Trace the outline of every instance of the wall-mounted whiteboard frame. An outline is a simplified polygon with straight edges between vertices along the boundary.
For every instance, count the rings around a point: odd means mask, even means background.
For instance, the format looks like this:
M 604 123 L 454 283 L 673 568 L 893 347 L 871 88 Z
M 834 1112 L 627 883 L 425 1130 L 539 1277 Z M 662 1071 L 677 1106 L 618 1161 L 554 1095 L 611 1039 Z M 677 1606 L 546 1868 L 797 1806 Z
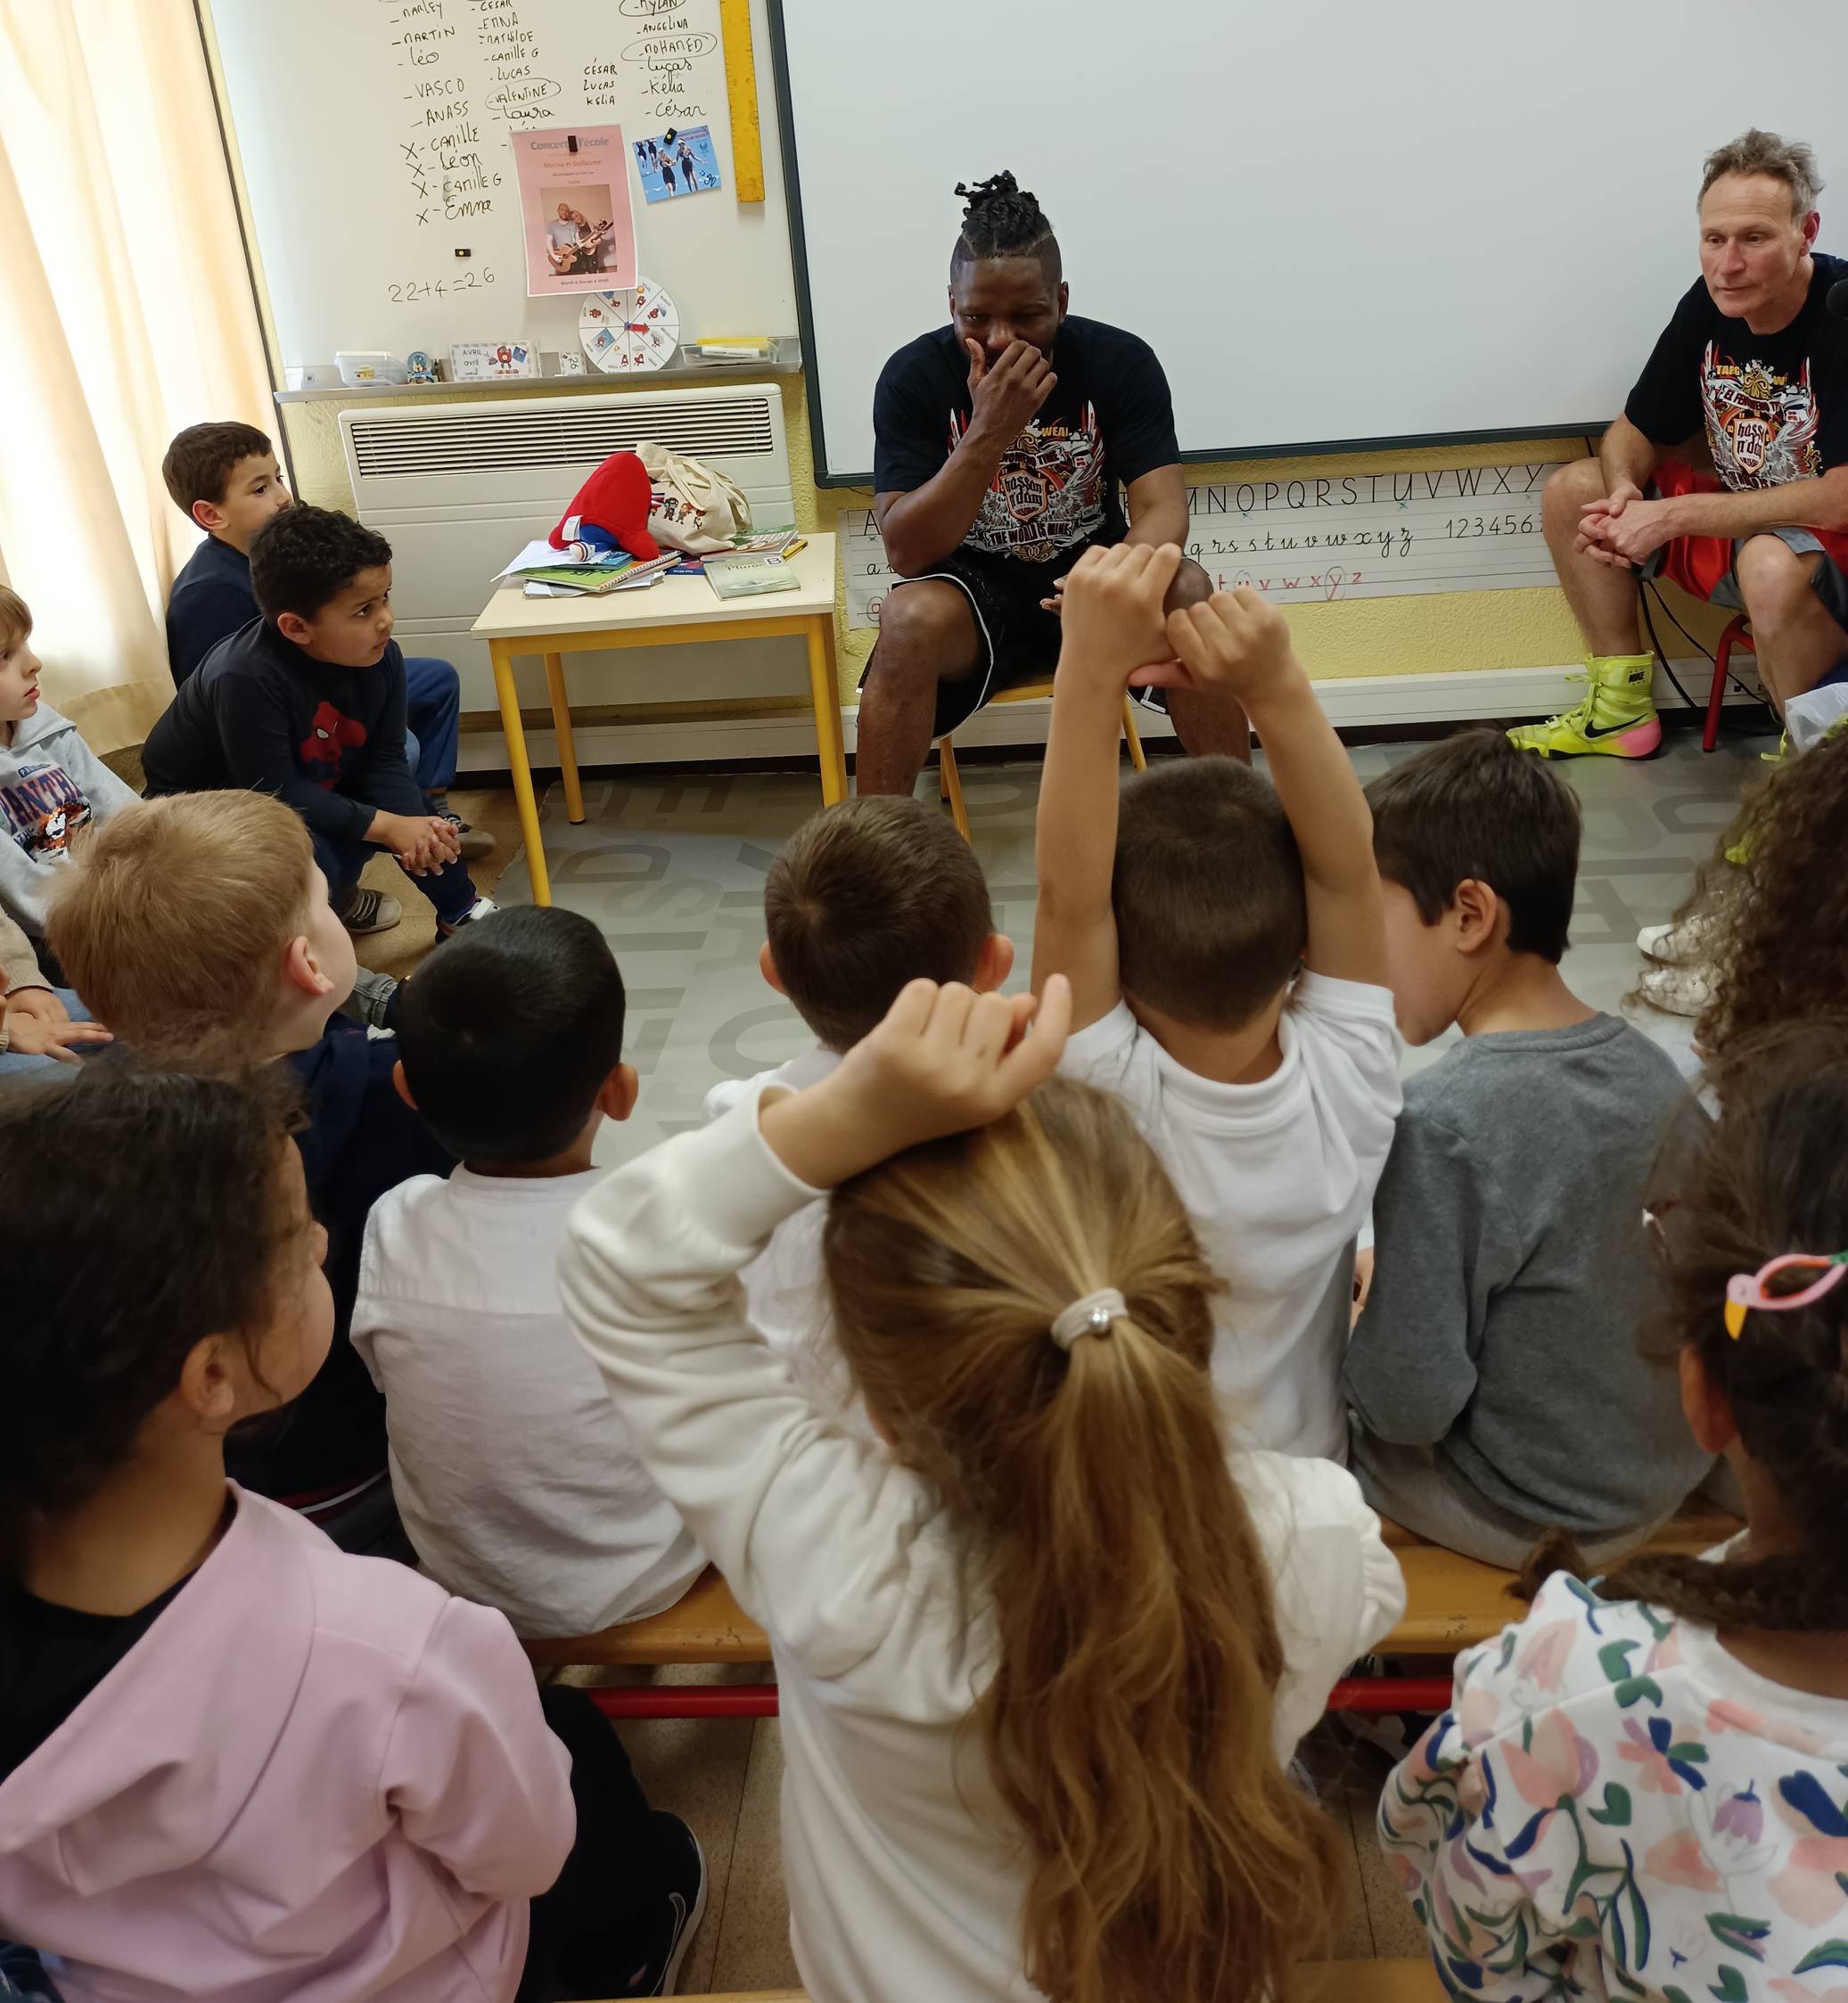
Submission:
M 1698 267 L 1694 203 L 1704 152 L 1754 122 L 1811 139 L 1845 191 L 1836 81 L 1848 68 L 1848 11 L 1832 0 L 1778 0 L 1775 35 L 1747 35 L 1736 0 L 1549 0 L 1546 8 L 1482 8 L 1479 0 L 1175 0 L 1164 14 L 1126 13 L 1110 0 L 1064 0 L 1055 12 L 947 0 L 925 17 L 867 11 L 861 0 L 768 0 L 770 44 L 817 484 L 869 484 L 871 387 L 887 353 L 943 318 L 943 281 L 957 213 L 950 186 L 1007 166 L 1040 193 L 1060 232 L 1076 310 L 1131 327 L 1153 341 L 1173 382 L 1182 459 L 1189 462 L 1583 435 L 1608 423 Z M 1826 193 L 1821 248 L 1848 250 Z M 1314 365 L 1315 383 L 1285 395 L 1268 387 Z M 1110 283 L 1127 258 L 1131 283 Z
M 787 335 L 795 315 L 771 108 L 761 105 L 768 167 L 763 202 L 737 201 L 718 0 L 509 0 L 492 12 L 461 0 L 196 0 L 204 45 L 214 53 L 221 130 L 242 170 L 245 237 L 254 247 L 281 368 L 331 362 L 338 350 L 426 351 L 446 365 L 452 343 L 518 339 L 541 350 L 579 351 L 577 297 L 529 298 L 509 138 L 517 122 L 489 107 L 500 78 L 522 64 L 499 62 L 484 45 L 496 23 L 517 12 L 536 44 L 535 63 L 560 90 L 519 122 L 579 127 L 621 123 L 630 142 L 651 136 L 678 114 L 648 108 L 651 74 L 640 47 L 656 23 L 694 30 L 701 50 L 686 79 L 693 107 L 678 122 L 711 127 L 722 187 L 651 206 L 628 168 L 641 269 L 678 300 L 686 338 L 744 332 Z M 446 127 L 410 128 L 418 78 L 442 87 L 425 117 L 466 104 L 469 143 L 492 187 L 459 192 L 458 209 L 491 201 L 492 214 L 418 222 L 409 194 L 417 168 L 401 158 L 407 141 L 442 139 Z M 432 32 L 452 37 L 428 46 L 429 67 L 404 68 L 392 38 Z M 750 0 L 754 33 L 768 37 L 762 0 Z

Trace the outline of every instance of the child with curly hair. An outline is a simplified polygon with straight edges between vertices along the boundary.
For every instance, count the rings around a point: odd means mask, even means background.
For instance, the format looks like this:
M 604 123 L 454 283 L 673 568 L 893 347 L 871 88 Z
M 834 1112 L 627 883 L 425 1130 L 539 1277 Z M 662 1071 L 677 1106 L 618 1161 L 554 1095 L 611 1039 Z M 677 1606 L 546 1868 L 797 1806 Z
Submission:
M 1691 1158 L 1658 1166 L 1663 1195 L 1651 1206 L 1670 1298 L 1658 1331 L 1678 1360 L 1683 1408 L 1700 1446 L 1729 1460 L 1745 1495 L 1748 1529 L 1706 1556 L 1645 1553 L 1590 1586 L 1558 1572 L 1542 1586 L 1524 1622 L 1458 1659 L 1452 1706 L 1391 1778 L 1381 1809 L 1382 1842 L 1425 1926 L 1447 1991 L 1498 2003 L 1522 1998 L 1771 1999 L 1811 2003 L 1839 1996 L 1848 1947 L 1848 1024 L 1811 1022 L 1736 1047 L 1719 1121 L 1682 1136 Z
M 1770 1026 L 1848 1010 L 1848 965 L 1829 942 L 1848 940 L 1848 882 L 1840 860 L 1848 850 L 1848 732 L 1836 731 L 1803 755 L 1778 764 L 1743 795 L 1737 815 L 1696 875 L 1695 886 L 1670 924 L 1643 932 L 1639 942 L 1652 963 L 1630 998 L 1664 1014 L 1695 1017 L 1694 1049 L 1712 1068 L 1723 1069 L 1728 1050 L 1738 1041 Z

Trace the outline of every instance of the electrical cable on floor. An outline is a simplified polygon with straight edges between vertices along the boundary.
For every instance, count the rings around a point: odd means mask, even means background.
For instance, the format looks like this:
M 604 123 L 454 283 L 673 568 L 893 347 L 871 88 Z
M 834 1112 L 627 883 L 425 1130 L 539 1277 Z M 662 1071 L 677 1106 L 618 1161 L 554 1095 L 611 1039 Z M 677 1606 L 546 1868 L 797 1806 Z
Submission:
M 1639 590 L 1639 603 L 1652 647 L 1659 664 L 1685 705 L 1691 710 L 1700 710 L 1676 674 L 1658 638 L 1649 608 L 1649 597 L 1653 595 L 1665 614 L 1680 628 L 1680 620 L 1675 620 L 1650 580 L 1641 580 L 1650 585 L 1649 591 Z M 1706 650 L 1695 642 L 1699 651 L 1704 653 Z M 1687 638 L 1686 630 L 1680 628 Z
M 1653 651 L 1661 667 L 1686 707 L 1701 711 L 1704 707 L 1694 701 L 1676 674 L 1657 636 L 1648 602 L 1653 597 L 1656 606 L 1694 649 L 1717 667 L 1717 660 L 1712 651 L 1698 641 L 1675 616 L 1655 579 L 1639 579 L 1639 603 Z M 1728 678 L 1745 695 L 1766 712 L 1772 727 L 1778 727 L 1778 720 L 1775 709 L 1760 691 L 1755 690 L 1729 666 Z M 1597 443 L 1588 437 L 1581 440 L 1589 456 L 1597 457 Z

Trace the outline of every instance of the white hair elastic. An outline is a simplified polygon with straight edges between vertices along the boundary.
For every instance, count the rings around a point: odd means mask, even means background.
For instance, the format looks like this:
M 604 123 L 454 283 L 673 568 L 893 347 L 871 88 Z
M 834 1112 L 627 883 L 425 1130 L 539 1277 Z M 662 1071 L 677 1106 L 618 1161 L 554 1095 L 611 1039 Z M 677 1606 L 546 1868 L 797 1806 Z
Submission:
M 1114 1319 L 1126 1314 L 1125 1297 L 1116 1289 L 1110 1288 L 1096 1292 L 1070 1303 L 1051 1323 L 1051 1334 L 1055 1342 L 1068 1352 L 1081 1337 L 1107 1334 Z

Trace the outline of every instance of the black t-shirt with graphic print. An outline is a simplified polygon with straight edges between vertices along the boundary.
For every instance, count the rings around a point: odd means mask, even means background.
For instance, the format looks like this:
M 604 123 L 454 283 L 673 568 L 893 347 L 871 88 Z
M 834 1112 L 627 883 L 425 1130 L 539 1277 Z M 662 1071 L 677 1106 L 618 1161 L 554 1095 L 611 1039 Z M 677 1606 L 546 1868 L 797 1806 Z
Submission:
M 1721 485 L 1732 490 L 1766 488 L 1817 476 L 1848 460 L 1848 328 L 1834 321 L 1825 304 L 1829 287 L 1848 275 L 1848 260 L 1818 253 L 1805 304 L 1789 325 L 1773 334 L 1754 334 L 1744 321 L 1721 313 L 1702 278 L 1684 295 L 1625 404 L 1626 417 L 1656 446 L 1678 446 L 1704 427 Z
M 1047 401 L 1006 451 L 962 550 L 1043 564 L 1079 543 L 1119 541 L 1127 529 L 1117 488 L 1179 458 L 1166 375 L 1151 348 L 1136 334 L 1073 315 L 1060 326 L 1051 363 L 1058 382 Z M 875 396 L 876 492 L 913 492 L 939 472 L 970 423 L 969 357 L 951 325 L 922 335 L 892 355 L 881 373 Z

